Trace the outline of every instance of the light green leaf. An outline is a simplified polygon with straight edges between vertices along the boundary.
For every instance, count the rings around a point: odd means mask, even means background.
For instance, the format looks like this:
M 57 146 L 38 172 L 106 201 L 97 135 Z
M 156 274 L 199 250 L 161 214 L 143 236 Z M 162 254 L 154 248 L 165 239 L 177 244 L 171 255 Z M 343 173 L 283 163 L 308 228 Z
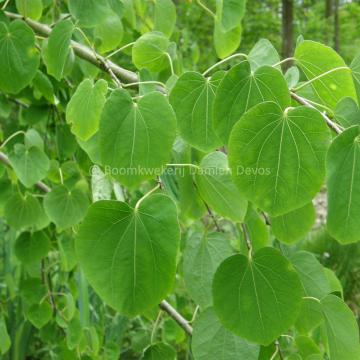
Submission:
M 248 55 L 248 61 L 250 62 L 251 70 L 254 71 L 260 67 L 265 65 L 272 66 L 280 62 L 280 57 L 277 51 L 270 41 L 266 39 L 260 39 L 251 50 Z M 280 64 L 275 68 L 281 70 Z
M 329 295 L 322 299 L 321 301 L 323 313 L 325 321 L 328 341 L 329 353 L 331 360 L 349 360 L 360 359 L 359 329 L 353 313 L 341 299 L 333 295 Z
M 289 89 L 291 89 L 295 87 L 298 83 L 300 78 L 300 73 L 298 67 L 294 66 L 292 66 L 287 70 L 285 74 L 285 78 L 287 82 Z
M 216 0 L 216 14 L 217 18 L 220 22 L 225 32 L 227 32 L 235 28 L 242 23 L 240 22 L 244 16 L 245 12 L 246 4 L 246 0 Z
M 27 311 L 26 315 L 28 319 L 37 329 L 41 329 L 43 327 L 51 320 L 52 316 L 52 309 L 50 305 L 47 301 L 43 301 L 43 302 L 39 304 L 35 304 L 31 305 L 29 309 Z
M 323 321 L 323 317 L 322 312 L 321 305 L 317 299 L 309 297 L 311 298 L 306 298 L 302 301 L 299 315 L 295 324 L 296 329 L 302 334 L 307 334 L 320 325 Z
M 298 273 L 301 282 L 303 287 L 304 293 L 306 297 L 313 297 L 318 299 L 322 299 L 325 296 L 330 293 L 330 289 L 327 278 L 325 274 L 323 266 L 319 262 L 316 258 L 314 254 L 304 251 L 300 251 L 293 254 L 290 258 L 290 260 L 294 266 Z
M 269 232 L 268 227 L 265 223 L 263 217 L 249 204 L 245 219 L 246 229 L 251 242 L 253 250 L 256 251 L 262 248 L 270 245 Z M 245 239 L 244 239 L 243 243 L 246 247 Z
M 70 190 L 64 185 L 55 186 L 49 193 L 47 193 L 44 199 L 44 208 L 51 221 L 55 223 L 60 229 L 66 229 L 80 222 L 85 216 L 89 203 L 87 196 L 80 190 L 76 188 Z
M 276 103 L 266 102 L 256 106 L 246 113 L 234 127 L 229 142 L 229 161 L 235 183 L 246 197 L 272 216 L 282 215 L 303 206 L 311 201 L 321 187 L 325 176 L 325 156 L 330 138 L 330 133 L 320 113 L 313 109 L 303 107 L 289 108 L 284 112 Z M 240 175 L 235 174 L 239 167 L 250 170 Z
M 61 80 L 64 76 L 66 72 L 66 68 L 70 52 L 70 44 L 72 35 L 75 27 L 70 19 L 59 22 L 54 28 L 51 33 L 49 37 L 48 43 L 44 51 L 44 58 L 47 68 L 47 72 L 58 80 Z
M 174 112 L 164 96 L 158 92 L 146 94 L 135 104 L 129 93 L 123 90 L 115 90 L 105 104 L 100 123 L 100 151 L 103 165 L 110 167 L 112 175 L 116 176 L 126 186 L 135 186 L 144 180 L 149 179 L 161 174 L 162 168 L 170 158 L 171 148 L 175 138 L 176 130 L 176 120 Z
M 327 189 L 328 201 L 327 228 L 331 236 L 342 243 L 352 243 L 360 240 L 360 224 L 359 220 L 360 202 L 360 126 L 353 126 L 346 130 L 341 134 L 337 136 L 330 147 L 327 157 Z
M 339 101 L 335 109 L 334 118 L 342 127 L 347 128 L 353 125 L 360 125 L 360 110 L 356 102 L 353 98 L 346 97 Z
M 38 92 L 37 93 L 42 95 L 49 103 L 54 104 L 55 104 L 55 100 L 54 89 L 52 84 L 48 77 L 42 72 L 38 70 L 33 80 L 34 92 Z
M 35 36 L 32 30 L 21 20 L 15 20 L 8 25 L 0 21 L 0 89 L 5 92 L 13 93 L 17 93 L 31 83 L 39 66 L 40 57 L 35 45 Z
M 69 0 L 68 5 L 71 15 L 79 21 L 79 26 L 88 27 L 93 27 L 99 24 L 105 19 L 109 12 L 109 6 L 107 1 L 91 0 Z
M 263 345 L 268 345 L 293 325 L 300 309 L 302 293 L 301 283 L 297 274 L 290 262 L 275 249 L 268 247 L 261 249 L 250 258 L 240 255 L 235 255 L 225 260 L 219 267 L 216 272 L 213 283 L 213 297 L 215 310 L 224 326 L 236 334 L 250 341 Z
M 198 169 L 195 174 L 195 181 L 202 199 L 218 214 L 226 218 L 236 222 L 242 222 L 246 214 L 248 202 L 233 183 L 230 170 L 228 166 L 227 156 L 221 152 L 213 152 L 203 158 Z
M 74 245 L 74 239 L 69 235 L 65 233 L 62 233 L 57 239 L 61 264 L 61 269 L 66 272 L 69 272 L 76 266 L 77 262 Z
M 176 8 L 172 0 L 156 0 L 155 4 L 154 15 L 154 30 L 161 32 L 170 38 L 174 30 L 176 23 Z
M 206 152 L 214 150 L 222 145 L 221 141 L 215 133 L 213 127 L 213 103 L 217 86 L 219 82 L 219 78 L 216 74 L 211 78 L 206 78 L 199 73 L 195 72 L 187 72 L 180 76 L 170 94 L 169 100 L 177 116 L 179 130 L 182 137 L 185 140 L 191 145 L 200 150 Z M 221 72 L 220 76 L 224 76 Z
M 51 247 L 50 239 L 48 237 L 43 231 L 33 233 L 27 232 L 22 233 L 16 240 L 14 248 L 16 257 L 22 262 L 26 264 L 30 264 L 39 261 L 46 256 L 49 251 Z
M 305 40 L 298 45 L 295 51 L 295 56 L 296 62 L 309 80 L 313 79 L 318 76 L 323 74 L 336 68 L 341 68 L 346 67 L 344 60 L 331 48 L 316 42 Z M 340 100 L 345 97 L 350 97 L 356 100 L 356 93 L 350 69 L 341 69 L 332 72 L 312 82 L 311 86 L 316 94 L 324 104 L 333 109 Z
M 175 349 L 168 345 L 164 343 L 155 343 L 157 344 L 153 344 L 146 349 L 141 359 L 144 360 L 175 360 L 176 358 L 176 353 Z
M 36 146 L 32 146 L 28 148 L 21 144 L 16 144 L 13 149 L 9 154 L 9 161 L 15 172 L 20 181 L 27 187 L 31 187 L 39 181 L 46 177 L 47 171 L 49 170 L 50 164 L 48 157 L 45 154 L 40 148 Z
M 5 205 L 5 217 L 9 225 L 15 229 L 19 230 L 31 228 L 35 229 L 39 229 L 44 222 L 44 217 L 46 221 L 47 220 L 43 209 L 38 199 L 32 195 L 28 195 L 23 196 L 16 192 L 8 199 Z
M 234 28 L 228 31 L 224 30 L 219 20 L 215 20 L 214 33 L 214 44 L 216 52 L 218 57 L 222 59 L 230 55 L 237 50 L 240 44 L 242 32 L 242 28 L 241 23 Z
M 163 33 L 156 31 L 146 33 L 137 39 L 135 43 L 132 48 L 132 59 L 134 64 L 139 70 L 145 68 L 151 72 L 159 72 L 169 66 L 169 60 L 167 52 L 170 43 Z
M 24 143 L 26 148 L 29 149 L 33 146 L 37 147 L 43 151 L 44 149 L 44 142 L 42 138 L 38 132 L 35 129 L 29 128 L 24 135 Z
M 324 268 L 325 274 L 328 280 L 328 281 L 330 288 L 330 293 L 335 293 L 337 292 L 343 299 L 343 289 L 342 285 L 340 281 L 336 275 L 334 271 L 328 268 Z
M 71 130 L 80 140 L 85 141 L 89 140 L 98 130 L 101 114 L 106 100 L 106 96 L 108 88 L 108 85 L 106 81 L 101 79 L 94 84 L 92 80 L 88 79 L 84 79 L 78 87 L 67 106 L 66 113 L 66 119 L 68 123 L 72 124 Z
M 36 20 L 40 19 L 42 14 L 43 8 L 42 0 L 17 0 L 15 1 L 16 7 L 17 9 L 20 14 L 26 18 L 30 18 L 34 20 Z
M 0 317 L 0 354 L 4 355 L 10 348 L 11 344 L 11 340 L 8 333 L 4 316 L 2 314 Z
M 289 91 L 285 80 L 280 71 L 268 66 L 258 68 L 254 73 L 251 72 L 250 65 L 246 60 L 233 67 L 225 76 L 220 84 L 216 93 L 214 104 L 214 130 L 226 145 L 233 126 L 241 117 L 245 113 L 255 105 L 267 101 L 271 101 L 276 102 L 283 110 L 290 105 L 291 101 Z
M 108 16 L 106 16 L 102 22 L 95 27 L 94 35 L 97 41 L 98 45 L 97 47 L 100 53 L 107 52 L 113 50 L 120 45 L 123 37 L 124 31 L 123 25 L 120 18 L 117 14 L 110 10 Z
M 270 220 L 272 227 L 273 232 L 277 239 L 285 243 L 292 243 L 297 241 L 304 237 L 311 229 L 315 222 L 316 216 L 315 208 L 311 202 L 309 204 L 285 214 L 277 217 L 270 217 Z
M 171 290 L 175 278 L 176 266 L 176 259 L 179 243 L 179 229 L 176 206 L 170 198 L 161 194 L 156 194 L 145 198 L 137 208 L 133 209 L 126 203 L 114 201 L 99 201 L 91 205 L 87 215 L 78 232 L 76 242 L 76 251 L 81 266 L 89 282 L 102 299 L 121 314 L 135 316 L 157 305 Z
M 196 232 L 187 238 L 184 253 L 183 265 L 184 273 L 184 278 L 187 290 L 194 301 L 204 309 L 207 307 L 212 305 L 212 297 L 211 286 L 215 272 L 220 263 L 228 257 L 234 254 L 234 252 L 230 245 L 229 240 L 224 233 L 204 233 Z
M 194 324 L 194 329 L 192 339 L 192 349 L 195 360 L 237 360 L 241 359 L 252 360 L 257 360 L 258 358 L 260 347 L 253 344 L 251 344 L 237 336 L 223 327 L 212 308 L 208 308 L 197 318 Z

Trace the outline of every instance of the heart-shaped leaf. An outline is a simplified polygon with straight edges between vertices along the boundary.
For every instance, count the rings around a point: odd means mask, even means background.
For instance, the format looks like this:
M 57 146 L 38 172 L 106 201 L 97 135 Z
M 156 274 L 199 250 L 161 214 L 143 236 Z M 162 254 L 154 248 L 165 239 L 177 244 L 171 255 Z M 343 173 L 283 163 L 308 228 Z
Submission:
M 179 242 L 179 229 L 176 206 L 170 198 L 161 194 L 154 194 L 146 198 L 134 209 L 125 203 L 114 201 L 99 201 L 91 205 L 87 215 L 78 232 L 76 242 L 76 250 L 80 264 L 89 282 L 104 301 L 122 314 L 130 316 L 135 316 L 156 305 L 165 297 L 171 289 L 175 278 L 176 264 L 176 258 Z
M 111 174 L 116 176 L 126 186 L 137 186 L 141 181 L 159 176 L 162 171 L 161 167 L 166 164 L 170 157 L 172 145 L 175 139 L 176 129 L 176 120 L 174 112 L 164 96 L 157 92 L 150 93 L 143 96 L 138 103 L 134 103 L 129 93 L 123 90 L 115 90 L 106 103 L 102 114 L 99 133 L 100 139 L 100 149 L 103 165 L 110 167 Z
M 32 233 L 25 232 L 20 235 L 16 240 L 14 248 L 16 257 L 22 262 L 26 264 L 30 264 L 39 261 L 46 256 L 50 249 L 51 245 L 50 240 L 46 234 L 42 231 Z
M 170 102 L 177 116 L 179 130 L 182 137 L 185 140 L 191 145 L 200 150 L 205 152 L 216 149 L 222 145 L 221 141 L 215 133 L 213 127 L 213 103 L 217 86 L 224 74 L 221 72 L 216 73 L 213 77 L 207 79 L 199 73 L 195 72 L 187 72 L 180 76 L 170 94 Z
M 37 146 L 32 146 L 28 148 L 22 144 L 15 144 L 13 151 L 9 155 L 9 161 L 15 172 L 20 181 L 27 187 L 31 187 L 39 181 L 46 177 L 48 171 L 50 167 L 50 163 L 48 158 L 42 150 Z
M 250 258 L 240 255 L 235 255 L 225 260 L 219 267 L 216 272 L 213 283 L 213 297 L 215 310 L 223 325 L 236 334 L 250 341 L 263 345 L 268 345 L 293 325 L 299 312 L 302 298 L 302 289 L 299 277 L 289 261 L 273 248 L 266 247 L 261 249 Z
M 304 107 L 290 108 L 284 111 L 276 104 L 271 102 L 266 102 L 256 106 L 247 112 L 234 127 L 229 142 L 229 161 L 234 181 L 242 193 L 259 207 L 273 216 L 279 216 L 301 207 L 310 202 L 320 189 L 325 176 L 325 156 L 330 139 L 330 133 L 320 113 L 313 109 Z M 238 168 L 245 170 L 238 176 Z
M 40 57 L 35 45 L 35 36 L 32 30 L 21 20 L 15 20 L 8 25 L 4 22 L 0 22 L 0 90 L 11 93 L 17 93 L 28 85 L 29 85 L 34 77 L 39 66 L 39 61 Z
M 94 84 L 92 80 L 86 78 L 78 87 L 67 106 L 66 113 L 66 119 L 68 123 L 72 124 L 71 130 L 80 140 L 85 141 L 89 140 L 98 130 L 101 115 L 106 99 L 106 94 L 108 89 L 108 85 L 106 81 L 101 79 Z
M 45 210 L 51 221 L 55 223 L 57 227 L 64 229 L 68 228 L 80 222 L 85 216 L 89 203 L 87 196 L 80 190 L 76 188 L 69 190 L 65 185 L 60 185 L 55 187 L 45 196 L 44 205 Z

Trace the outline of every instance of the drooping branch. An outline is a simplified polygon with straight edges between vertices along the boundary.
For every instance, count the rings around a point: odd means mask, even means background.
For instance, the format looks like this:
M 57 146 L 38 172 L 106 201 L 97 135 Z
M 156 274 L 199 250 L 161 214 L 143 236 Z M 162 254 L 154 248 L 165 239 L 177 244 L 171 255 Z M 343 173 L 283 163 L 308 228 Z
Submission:
M 323 112 L 322 112 L 318 111 L 326 122 L 328 126 L 332 129 L 338 134 L 342 133 L 343 130 L 334 122 Z M 292 92 L 291 93 L 291 97 L 298 102 L 298 103 L 310 108 L 319 110 L 304 98 Z
M 116 76 L 121 80 L 127 83 L 129 82 L 133 83 L 139 81 L 137 74 L 131 71 L 127 70 L 123 68 L 111 61 L 96 53 L 89 47 L 79 43 L 75 41 L 71 41 L 71 46 L 73 49 L 75 54 L 81 58 L 91 63 L 107 73 L 111 76 L 113 76 L 112 73 Z M 45 37 L 49 37 L 52 31 L 52 30 L 49 26 L 30 19 L 22 16 L 18 14 L 9 12 L 5 12 L 5 15 L 11 19 L 21 19 L 25 21 L 37 34 Z
M 192 327 L 190 326 L 188 321 L 174 308 L 165 300 L 163 300 L 159 305 L 159 307 L 169 315 L 172 319 L 176 321 L 181 328 L 183 328 L 186 333 L 190 336 L 192 335 Z M 46 193 L 51 191 L 51 189 L 44 183 L 40 181 L 40 182 L 36 183 L 36 187 L 40 189 L 41 191 L 46 192 Z M 11 166 L 8 158 L 4 153 L 0 152 L 0 161 L 4 163 L 5 165 L 10 166 Z

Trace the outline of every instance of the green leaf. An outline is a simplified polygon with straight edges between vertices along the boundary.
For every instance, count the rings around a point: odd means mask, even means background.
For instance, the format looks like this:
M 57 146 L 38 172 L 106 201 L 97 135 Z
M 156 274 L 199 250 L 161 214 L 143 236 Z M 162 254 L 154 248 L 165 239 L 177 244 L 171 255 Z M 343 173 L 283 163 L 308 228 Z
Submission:
M 48 77 L 42 72 L 38 70 L 33 80 L 33 85 L 35 89 L 35 91 L 42 95 L 49 103 L 54 104 L 55 104 L 55 100 L 54 89 L 52 84 Z
M 68 5 L 71 15 L 79 21 L 79 26 L 86 27 L 93 27 L 99 24 L 105 19 L 109 12 L 109 6 L 107 1 L 91 0 L 69 0 Z
M 236 334 L 250 341 L 263 345 L 268 345 L 293 325 L 300 309 L 302 292 L 300 281 L 296 272 L 289 261 L 273 248 L 266 247 L 261 249 L 250 258 L 240 255 L 235 255 L 225 260 L 217 269 L 213 283 L 213 297 L 215 310 L 224 326 Z
M 60 185 L 53 188 L 51 192 L 47 193 L 44 199 L 44 208 L 51 221 L 55 223 L 60 229 L 66 229 L 80 222 L 85 216 L 89 203 L 87 196 L 80 190 L 76 188 L 69 190 L 65 185 Z
M 242 222 L 244 219 L 246 214 L 248 202 L 241 194 L 232 181 L 230 170 L 228 166 L 227 156 L 221 152 L 213 152 L 203 158 L 198 169 L 195 174 L 195 181 L 202 199 L 217 213 L 226 218 L 236 222 Z
M 303 206 L 311 201 L 321 187 L 325 176 L 325 156 L 330 138 L 330 133 L 320 113 L 316 110 L 304 107 L 288 108 L 284 113 L 276 103 L 266 102 L 256 106 L 246 113 L 234 127 L 229 142 L 229 161 L 235 183 L 246 197 L 272 216 L 282 215 Z M 239 168 L 249 170 L 240 175 L 236 173 Z
M 353 313 L 341 299 L 333 295 L 329 295 L 321 300 L 322 308 L 326 326 L 327 337 L 328 339 L 329 353 L 331 360 L 352 360 L 360 358 L 359 331 L 357 323 Z
M 267 65 L 268 66 L 272 66 L 280 62 L 280 57 L 277 51 L 270 41 L 266 39 L 260 39 L 251 50 L 248 55 L 248 60 L 250 64 L 252 71 L 256 71 L 259 67 Z M 281 70 L 280 64 L 275 68 Z
M 222 145 L 221 141 L 215 133 L 213 127 L 213 105 L 216 89 L 220 80 L 216 74 L 211 78 L 206 78 L 198 72 L 187 72 L 180 76 L 170 94 L 169 100 L 177 116 L 179 130 L 182 137 L 185 140 L 191 145 L 200 150 L 206 152 L 214 150 Z
M 287 70 L 285 74 L 285 78 L 287 82 L 289 89 L 291 89 L 295 87 L 298 83 L 300 78 L 300 73 L 298 67 L 294 66 L 292 66 Z
M 283 110 L 290 105 L 291 101 L 289 91 L 285 80 L 280 71 L 268 66 L 258 68 L 254 73 L 251 72 L 250 65 L 248 61 L 244 61 L 233 67 L 225 76 L 220 84 L 216 93 L 214 104 L 214 127 L 215 131 L 225 144 L 227 144 L 231 130 L 234 125 L 241 117 L 245 113 L 254 106 L 265 101 L 271 101 L 276 102 Z
M 360 53 L 359 55 L 355 57 L 350 66 L 350 67 L 352 70 L 352 74 L 354 82 L 357 95 L 358 102 L 360 103 Z
M 311 229 L 315 222 L 316 218 L 316 214 L 315 209 L 312 203 L 309 204 L 285 214 L 277 217 L 270 217 L 270 220 L 272 227 L 273 232 L 277 239 L 285 243 L 289 244 L 297 241 L 304 237 Z
M 222 25 L 219 20 L 215 20 L 214 33 L 214 44 L 216 52 L 219 58 L 223 59 L 235 52 L 239 46 L 241 41 L 242 29 L 241 23 L 234 28 L 228 31 L 224 30 Z
M 43 327 L 51 320 L 52 316 L 52 309 L 50 305 L 47 301 L 43 301 L 43 302 L 39 304 L 35 304 L 31 305 L 29 309 L 27 311 L 26 315 L 28 319 L 37 329 L 41 329 Z
M 313 79 L 316 77 L 336 68 L 346 67 L 344 60 L 331 48 L 316 42 L 305 40 L 298 45 L 295 51 L 296 62 L 309 80 Z M 316 94 L 324 104 L 333 109 L 340 100 L 345 97 L 350 97 L 356 100 L 356 93 L 350 69 L 341 69 L 332 72 L 312 82 L 311 86 Z
M 328 280 L 328 281 L 330 288 L 330 293 L 339 293 L 339 296 L 343 298 L 343 290 L 342 285 L 340 281 L 336 275 L 334 271 L 328 268 L 324 268 L 325 274 Z
M 40 19 L 42 14 L 43 8 L 42 0 L 17 0 L 15 1 L 16 7 L 17 9 L 20 14 L 26 18 L 30 18 L 34 20 L 36 20 Z
M 176 8 L 172 0 L 156 0 L 155 4 L 154 15 L 154 30 L 161 32 L 170 38 L 174 30 L 176 23 Z
M 179 229 L 176 206 L 170 198 L 161 194 L 155 194 L 146 198 L 134 209 L 125 203 L 114 201 L 99 201 L 91 205 L 87 215 L 78 232 L 76 242 L 76 251 L 81 266 L 89 282 L 102 299 L 120 313 L 129 316 L 135 316 L 157 305 L 171 290 L 175 278 L 176 266 L 176 258 L 179 242 Z
M 319 262 L 316 258 L 314 254 L 304 251 L 300 251 L 293 254 L 290 258 L 290 260 L 294 266 L 298 273 L 301 282 L 303 287 L 304 293 L 306 297 L 313 297 L 318 299 L 322 299 L 325 296 L 330 293 L 330 289 L 327 278 L 325 274 L 323 266 Z
M 186 245 L 183 256 L 183 260 L 184 278 L 187 290 L 194 301 L 204 309 L 207 307 L 212 305 L 212 298 L 211 287 L 214 275 L 217 268 L 223 260 L 232 255 L 234 252 L 230 245 L 229 240 L 224 233 L 206 233 L 194 232 L 186 241 Z
M 97 48 L 101 54 L 102 53 L 107 52 L 113 50 L 120 45 L 124 34 L 124 30 L 122 22 L 120 18 L 117 14 L 110 10 L 108 16 L 106 16 L 102 22 L 95 27 L 94 35 L 97 41 Z
M 360 125 L 360 110 L 356 102 L 353 98 L 346 97 L 339 101 L 335 109 L 334 118 L 342 127 L 347 128 L 353 125 Z
M 66 68 L 68 60 L 70 53 L 70 44 L 72 35 L 75 28 L 71 20 L 69 19 L 61 21 L 55 26 L 50 35 L 47 46 L 45 49 L 44 58 L 47 68 L 47 72 L 55 78 L 60 81 L 64 76 L 66 72 Z
M 65 233 L 62 233 L 57 239 L 58 246 L 61 263 L 61 269 L 66 272 L 70 272 L 76 265 L 77 261 L 75 253 L 74 241 L 72 237 Z
M 15 20 L 8 25 L 4 22 L 0 22 L 0 88 L 2 91 L 15 94 L 30 84 L 34 77 L 39 66 L 40 57 L 35 45 L 35 37 L 33 32 L 22 20 Z
M 302 302 L 300 311 L 299 315 L 295 324 L 296 329 L 302 334 L 307 334 L 317 327 L 323 322 L 323 318 L 321 306 L 319 302 L 316 298 L 305 298 Z
M 14 248 L 16 257 L 22 262 L 26 264 L 30 264 L 39 261 L 46 256 L 49 251 L 51 247 L 50 239 L 48 237 L 43 231 L 33 233 L 27 232 L 22 233 L 16 240 Z
M 89 140 L 98 130 L 101 114 L 106 100 L 106 96 L 108 88 L 108 85 L 106 81 L 101 79 L 94 84 L 92 80 L 88 79 L 84 79 L 78 87 L 67 106 L 66 113 L 66 121 L 72 125 L 71 130 L 80 140 L 85 141 Z
M 225 32 L 229 31 L 235 28 L 241 24 L 241 21 L 245 14 L 246 0 L 216 0 L 216 9 L 217 7 L 216 14 L 217 18 L 220 22 Z
M 175 360 L 176 358 L 176 352 L 174 348 L 164 343 L 155 343 L 157 344 L 153 344 L 146 349 L 141 359 L 144 360 Z
M 5 217 L 9 225 L 15 229 L 19 230 L 31 228 L 35 229 L 39 229 L 44 222 L 44 217 L 46 221 L 46 216 L 42 207 L 38 199 L 31 195 L 27 195 L 23 196 L 16 192 L 10 197 L 5 205 Z
M 195 360 L 236 360 L 240 359 L 253 360 L 257 360 L 258 358 L 260 347 L 249 343 L 229 331 L 222 326 L 213 309 L 214 308 L 209 308 L 202 312 L 195 322 L 192 339 L 192 349 Z
M 147 69 L 151 72 L 159 72 L 163 70 L 169 66 L 169 59 L 167 53 L 170 43 L 166 36 L 160 32 L 156 31 L 146 33 L 138 38 L 132 48 L 132 59 L 134 64 L 139 70 L 143 68 Z
M 169 160 L 172 146 L 175 138 L 176 128 L 176 120 L 174 112 L 164 96 L 157 92 L 146 94 L 135 104 L 129 93 L 123 90 L 115 90 L 105 104 L 100 123 L 100 151 L 103 165 L 110 167 L 111 174 L 116 176 L 126 186 L 136 186 L 142 181 L 159 176 L 162 171 L 161 167 Z
M 49 170 L 50 164 L 49 160 L 43 151 L 39 147 L 35 146 L 28 148 L 21 144 L 16 144 L 13 149 L 9 154 L 9 160 L 11 165 L 20 181 L 27 187 L 31 187 L 39 181 L 46 177 L 47 171 Z
M 341 134 L 337 136 L 331 145 L 327 157 L 327 189 L 328 201 L 327 228 L 331 236 L 343 244 L 355 242 L 360 240 L 360 224 L 358 216 L 360 209 L 360 126 L 353 126 L 346 130 Z
M 0 317 L 0 352 L 3 356 L 10 348 L 11 344 L 11 340 L 8 333 L 4 316 L 2 314 Z
M 250 205 L 249 206 L 246 215 L 245 219 L 246 229 L 248 233 L 249 237 L 251 241 L 253 250 L 256 251 L 262 248 L 270 245 L 269 238 L 269 232 L 268 227 L 265 223 L 262 216 Z M 246 244 L 244 238 L 244 247 Z

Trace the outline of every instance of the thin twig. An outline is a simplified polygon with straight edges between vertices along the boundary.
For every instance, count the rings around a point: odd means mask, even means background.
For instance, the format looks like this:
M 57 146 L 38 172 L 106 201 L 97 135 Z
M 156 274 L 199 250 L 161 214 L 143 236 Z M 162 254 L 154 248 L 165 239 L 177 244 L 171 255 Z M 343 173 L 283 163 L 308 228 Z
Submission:
M 163 300 L 159 305 L 160 308 L 164 311 L 183 328 L 186 333 L 190 336 L 192 335 L 193 330 L 188 321 L 180 314 L 165 300 Z
M 338 134 L 342 133 L 343 130 L 334 122 L 323 112 L 321 112 L 314 106 L 304 98 L 292 92 L 291 93 L 291 97 L 299 103 L 309 108 L 315 109 L 315 110 L 319 111 L 319 112 L 330 128 L 332 129 Z

